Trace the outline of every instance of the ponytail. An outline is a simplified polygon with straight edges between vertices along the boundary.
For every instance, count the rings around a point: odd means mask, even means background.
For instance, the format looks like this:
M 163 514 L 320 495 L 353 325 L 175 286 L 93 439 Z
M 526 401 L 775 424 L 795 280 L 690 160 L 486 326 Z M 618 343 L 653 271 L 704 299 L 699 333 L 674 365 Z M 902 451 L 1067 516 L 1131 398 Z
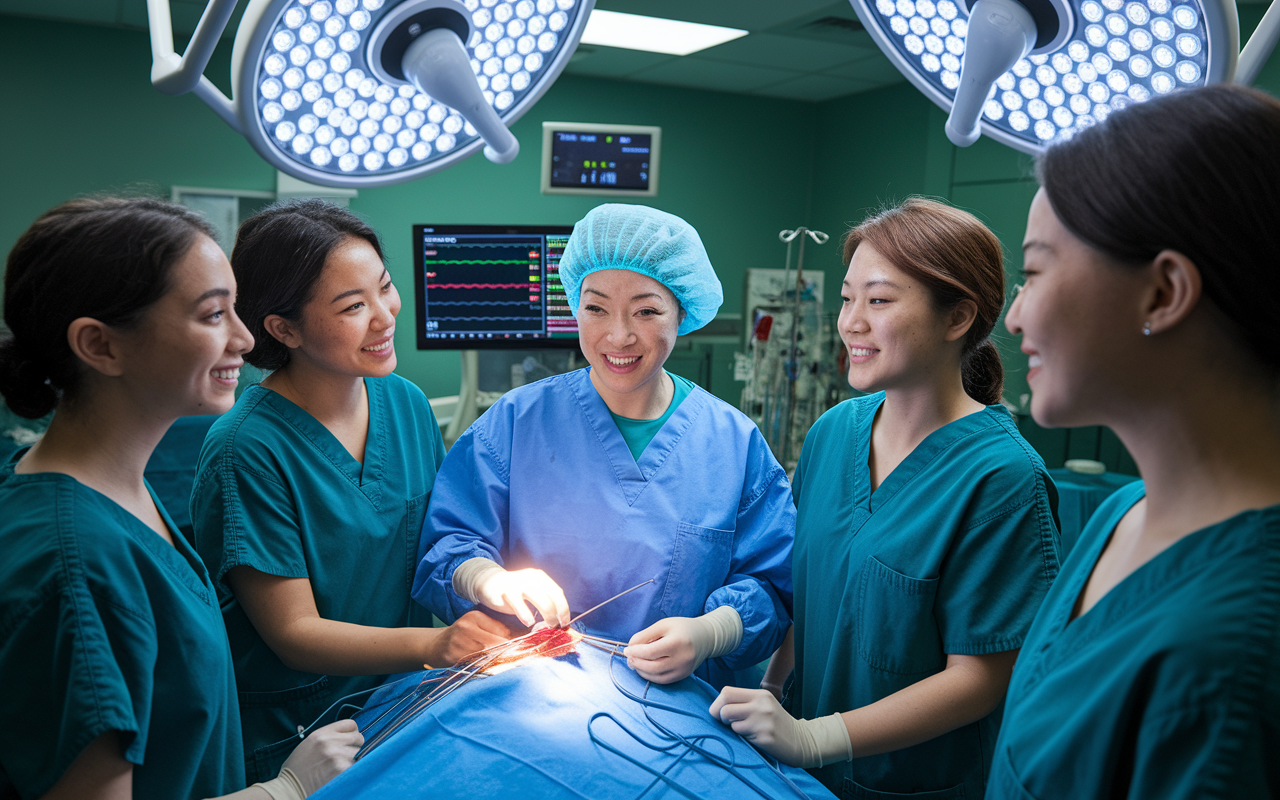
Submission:
M 1003 393 L 1004 371 L 997 348 L 989 338 L 985 338 L 972 350 L 964 355 L 961 366 L 961 373 L 964 390 L 969 397 L 985 405 L 993 405 L 1001 402 Z

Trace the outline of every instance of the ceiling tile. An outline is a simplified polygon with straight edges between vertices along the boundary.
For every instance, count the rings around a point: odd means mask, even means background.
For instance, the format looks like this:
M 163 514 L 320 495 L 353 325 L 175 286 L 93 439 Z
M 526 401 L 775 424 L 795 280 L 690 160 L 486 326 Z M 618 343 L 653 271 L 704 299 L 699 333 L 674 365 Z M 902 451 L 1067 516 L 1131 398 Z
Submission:
M 746 2 L 740 0 L 647 0 L 598 0 L 597 7 L 607 10 L 717 25 L 757 31 L 779 25 L 831 5 L 831 0 L 771 0 L 767 2 Z
M 806 71 L 821 71 L 867 57 L 877 52 L 833 42 L 762 33 L 750 35 L 697 53 L 698 58 L 703 58 L 749 64 L 757 66 Z
M 895 82 L 906 79 L 901 72 L 889 61 L 888 57 L 878 52 L 874 56 L 858 61 L 822 71 L 826 75 L 853 79 L 881 85 Z
M 718 61 L 699 59 L 695 56 L 687 56 L 632 74 L 630 79 L 659 83 L 672 84 L 717 91 L 736 92 L 748 92 L 799 76 L 801 72 L 751 66 Z
M 625 77 L 640 70 L 680 58 L 672 55 L 593 45 L 583 45 L 575 52 L 565 70 L 567 73 L 603 77 Z
M 827 75 L 807 75 L 757 90 L 754 94 L 795 100 L 822 101 L 876 88 L 875 84 L 844 78 L 840 78 Z

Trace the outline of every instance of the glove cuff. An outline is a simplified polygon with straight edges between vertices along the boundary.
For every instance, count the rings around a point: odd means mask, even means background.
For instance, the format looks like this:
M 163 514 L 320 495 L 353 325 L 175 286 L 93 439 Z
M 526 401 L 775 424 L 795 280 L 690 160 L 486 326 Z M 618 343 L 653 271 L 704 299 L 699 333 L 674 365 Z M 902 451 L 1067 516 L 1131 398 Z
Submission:
M 720 605 L 700 618 L 711 635 L 710 646 L 706 658 L 714 658 L 723 656 L 733 652 L 740 646 L 744 631 L 744 627 L 738 611 L 730 605 Z
M 275 800 L 304 800 L 308 796 L 294 772 L 286 766 L 276 778 L 269 781 L 257 783 L 253 785 L 263 790 Z
M 496 572 L 505 572 L 505 568 L 488 558 L 477 556 L 469 559 L 455 569 L 452 578 L 454 591 L 469 602 L 475 604 L 479 603 L 478 596 L 480 587 L 485 579 Z
M 806 763 L 796 765 L 811 769 L 842 761 L 852 760 L 853 754 L 848 731 L 841 714 L 835 713 L 828 716 L 812 720 L 802 719 L 797 721 L 797 731 L 803 758 Z

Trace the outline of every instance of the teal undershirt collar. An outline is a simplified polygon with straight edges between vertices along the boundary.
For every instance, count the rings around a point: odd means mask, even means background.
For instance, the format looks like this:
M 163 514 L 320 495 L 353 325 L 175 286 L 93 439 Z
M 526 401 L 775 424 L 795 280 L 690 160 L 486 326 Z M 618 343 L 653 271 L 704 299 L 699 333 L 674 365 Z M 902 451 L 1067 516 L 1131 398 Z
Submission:
M 682 377 L 667 373 L 672 379 L 674 386 L 673 397 L 667 409 L 659 418 L 652 420 L 636 420 L 620 416 L 610 412 L 634 459 L 638 460 L 648 445 L 687 396 L 693 391 L 695 384 Z

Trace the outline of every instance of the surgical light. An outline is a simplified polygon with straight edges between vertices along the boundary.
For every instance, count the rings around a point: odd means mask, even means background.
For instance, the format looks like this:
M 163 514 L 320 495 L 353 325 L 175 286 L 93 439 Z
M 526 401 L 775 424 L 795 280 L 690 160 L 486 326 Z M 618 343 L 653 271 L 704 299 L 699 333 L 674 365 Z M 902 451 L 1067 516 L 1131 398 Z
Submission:
M 948 138 L 959 147 L 971 144 L 983 133 L 1020 151 L 1036 154 L 1049 144 L 1105 119 L 1112 110 L 1180 89 L 1227 81 L 1251 84 L 1280 36 L 1280 4 L 1271 6 L 1243 53 L 1237 51 L 1239 38 L 1235 0 L 849 0 L 880 49 L 914 85 L 949 114 L 945 128 Z
M 582 37 L 582 43 L 683 56 L 748 35 L 747 30 L 602 10 L 592 12 Z
M 210 0 L 183 56 L 174 51 L 169 0 L 148 0 L 153 63 L 152 84 L 167 95 L 193 92 L 250 142 L 260 155 L 286 174 L 314 184 L 345 187 L 379 186 L 407 181 L 449 166 L 481 149 L 495 164 L 514 160 L 520 145 L 507 128 L 541 97 L 562 71 L 576 47 L 596 0 L 249 0 L 233 43 L 230 99 L 202 74 L 238 0 Z

